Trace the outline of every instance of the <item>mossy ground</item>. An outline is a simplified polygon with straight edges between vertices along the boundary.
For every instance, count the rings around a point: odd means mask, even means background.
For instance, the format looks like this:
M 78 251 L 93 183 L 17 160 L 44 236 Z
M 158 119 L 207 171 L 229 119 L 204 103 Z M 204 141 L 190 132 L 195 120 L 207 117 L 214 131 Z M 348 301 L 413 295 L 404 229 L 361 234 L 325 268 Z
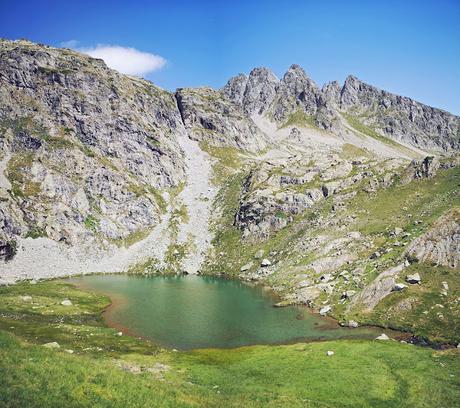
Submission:
M 358 147 L 352 144 L 346 143 L 342 145 L 342 150 L 339 156 L 343 159 L 348 160 L 359 158 L 359 157 L 372 158 L 372 153 L 366 149 Z
M 229 176 L 241 169 L 243 162 L 241 154 L 242 152 L 235 148 L 231 147 L 216 147 L 204 142 L 200 143 L 201 149 L 207 152 L 215 160 L 213 164 L 213 176 L 212 180 L 213 184 L 220 186 L 225 183 Z
M 149 342 L 124 335 L 116 336 L 116 330 L 105 327 L 100 314 L 109 301 L 106 297 L 81 290 L 61 281 L 48 281 L 33 285 L 26 283 L 0 289 L 0 407 L 191 407 L 432 407 L 436 406 L 455 407 L 460 397 L 460 362 L 458 349 L 439 351 L 395 342 L 359 341 L 338 341 L 280 346 L 258 346 L 235 349 L 213 349 L 184 352 L 162 349 Z M 62 348 L 51 350 L 41 344 L 56 340 Z M 167 365 L 168 369 L 160 373 L 148 369 L 159 364 Z M 63 306 L 59 303 L 65 298 L 71 299 L 73 306 Z M 334 356 L 327 357 L 326 350 L 334 350 Z M 19 296 L 31 296 L 33 300 L 25 300 Z M 66 349 L 73 349 L 75 354 L 67 354 Z

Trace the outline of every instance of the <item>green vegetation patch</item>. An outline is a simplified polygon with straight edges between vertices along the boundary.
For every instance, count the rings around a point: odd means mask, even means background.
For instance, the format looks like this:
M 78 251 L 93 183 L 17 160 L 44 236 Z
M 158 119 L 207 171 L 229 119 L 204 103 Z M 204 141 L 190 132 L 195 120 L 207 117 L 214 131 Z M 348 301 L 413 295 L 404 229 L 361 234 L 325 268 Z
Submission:
M 396 184 L 386 189 L 382 189 L 372 195 L 360 192 L 339 215 L 353 214 L 354 220 L 347 228 L 351 231 L 360 231 L 368 241 L 374 242 L 374 248 L 362 250 L 359 259 L 364 259 L 376 250 L 382 255 L 377 259 L 369 260 L 364 263 L 365 269 L 363 276 L 365 283 L 370 283 L 378 274 L 402 261 L 402 256 L 408 244 L 427 231 L 444 213 L 452 208 L 460 208 L 460 196 L 458 188 L 460 181 L 460 167 L 439 171 L 436 177 L 432 179 L 415 180 L 405 185 Z M 352 310 L 348 317 L 371 324 L 378 324 L 412 332 L 433 342 L 460 342 L 457 297 L 451 298 L 459 289 L 455 281 L 460 271 L 446 268 L 414 263 L 401 274 L 403 283 L 405 274 L 418 272 L 424 277 L 422 285 L 411 286 L 406 290 L 392 294 L 383 300 L 376 308 L 374 313 L 364 314 L 359 310 Z M 444 280 L 451 289 L 446 296 L 441 295 L 441 287 Z M 340 313 L 343 307 L 337 306 L 334 311 L 335 318 L 345 319 Z M 397 227 L 404 231 L 396 237 L 391 233 Z M 433 305 L 438 304 L 445 306 L 444 301 L 448 306 L 444 308 Z
M 212 183 L 219 186 L 226 182 L 227 178 L 233 174 L 238 170 L 241 169 L 243 163 L 240 150 L 232 147 L 218 147 L 202 142 L 200 145 L 201 149 L 217 160 L 213 164 L 213 176 Z
M 45 229 L 38 226 L 34 226 L 26 233 L 25 238 L 30 238 L 28 237 L 35 239 L 42 237 L 46 237 L 48 236 L 46 231 Z
M 89 230 L 96 233 L 99 226 L 99 219 L 92 215 L 89 215 L 85 218 L 84 223 L 85 227 Z
M 313 115 L 309 115 L 304 112 L 300 110 L 297 110 L 297 111 L 290 115 L 286 121 L 280 127 L 280 129 L 292 126 L 306 127 L 318 129 L 318 128 L 315 122 L 315 118 Z
M 23 344 L 12 336 L 2 333 L 0 337 L 1 400 L 6 406 L 49 407 L 143 407 L 148 406 L 171 407 L 358 407 L 455 407 L 460 396 L 458 374 L 460 368 L 458 351 L 436 352 L 432 350 L 394 343 L 349 341 L 302 344 L 290 346 L 255 347 L 229 350 L 206 350 L 183 353 L 164 352 L 148 357 L 124 353 L 123 358 L 87 357 Z M 158 365 L 167 365 L 168 371 L 159 375 L 147 370 Z M 336 352 L 331 358 L 325 354 L 328 350 Z
M 149 229 L 146 229 L 142 230 L 138 230 L 129 234 L 124 238 L 123 237 L 122 242 L 123 246 L 127 247 L 127 248 L 136 243 L 145 239 L 149 234 L 151 230 Z
M 159 265 L 159 261 L 155 258 L 154 259 L 153 257 L 146 260 L 130 266 L 127 272 L 129 274 L 152 275 L 156 275 L 154 274 L 160 273 Z
M 34 160 L 34 153 L 22 153 L 20 154 L 16 154 L 12 156 L 7 165 L 6 172 L 6 176 L 11 183 L 13 196 L 22 198 L 39 195 L 41 191 L 41 183 L 31 181 L 29 172 Z
M 35 121 L 33 117 L 29 116 L 24 117 L 10 118 L 5 118 L 0 120 L 0 130 L 4 133 L 7 129 L 11 129 L 14 135 L 16 135 L 23 132 L 37 138 L 44 140 L 49 136 L 45 127 L 39 124 Z
M 167 202 L 163 197 L 160 191 L 152 186 L 144 184 L 129 183 L 127 186 L 127 190 L 131 192 L 137 196 L 135 197 L 141 197 L 146 195 L 150 195 L 152 196 L 162 212 L 162 213 L 166 212 L 167 206 Z
M 134 351 L 153 352 L 148 343 L 144 343 L 130 337 L 115 338 L 115 330 L 106 327 L 100 314 L 110 303 L 110 299 L 104 295 L 87 292 L 77 288 L 70 284 L 62 281 L 45 281 L 33 285 L 26 282 L 7 287 L 0 287 L 0 329 L 9 331 L 30 342 L 41 344 L 54 341 L 58 342 L 63 348 L 68 348 L 83 353 L 113 352 L 117 351 L 121 352 Z M 72 302 L 72 306 L 65 306 L 60 303 L 66 298 Z
M 447 210 L 453 207 L 460 206 L 460 196 L 458 188 L 460 181 L 460 167 L 447 170 L 441 170 L 435 178 L 415 180 L 405 185 L 396 184 L 386 189 L 380 189 L 377 193 L 370 195 L 365 192 L 359 192 L 356 198 L 352 200 L 346 210 L 356 216 L 356 221 L 349 227 L 353 230 L 358 230 L 366 235 L 372 235 L 387 232 L 399 226 L 410 233 L 419 234 Z
M 168 204 L 164 198 L 160 191 L 152 186 L 147 186 L 147 189 L 150 194 L 154 197 L 157 204 L 162 212 L 165 213 L 167 209 Z
M 73 149 L 78 147 L 71 141 L 62 137 L 53 137 L 49 136 L 45 139 L 44 139 L 47 143 L 49 147 L 49 148 L 57 150 L 62 149 Z
M 77 72 L 77 70 L 71 68 L 66 66 L 67 67 L 61 67 L 53 68 L 55 67 L 38 66 L 37 68 L 39 72 L 43 73 L 43 74 L 52 76 L 61 74 L 63 75 L 67 75 L 72 74 Z
M 288 216 L 285 212 L 281 211 L 277 211 L 275 214 L 276 217 L 279 218 L 283 219 L 288 218 Z
M 413 264 L 402 272 L 400 281 L 404 283 L 404 277 L 408 274 L 419 273 L 422 279 L 421 285 L 410 285 L 402 291 L 392 293 L 381 301 L 370 316 L 364 316 L 363 320 L 374 324 L 378 324 L 411 331 L 418 336 L 429 339 L 434 342 L 449 342 L 455 345 L 460 342 L 460 304 L 457 297 L 460 292 L 460 283 L 458 277 L 460 273 L 460 268 L 455 269 L 438 266 L 434 266 L 423 264 Z M 443 288 L 446 284 L 448 289 Z
M 342 147 L 342 152 L 341 150 L 340 156 L 342 159 L 349 160 L 355 159 L 359 157 L 364 157 L 368 158 L 372 157 L 372 153 L 370 152 L 366 149 L 361 148 L 349 143 L 345 143 Z
M 82 145 L 80 148 L 81 151 L 88 157 L 95 157 L 95 153 L 93 151 L 90 147 L 86 145 Z
M 165 255 L 165 264 L 167 265 L 166 269 L 161 272 L 164 274 L 175 274 L 182 273 L 181 267 L 183 259 L 190 253 L 191 249 L 191 245 L 189 241 L 182 243 L 176 242 L 171 244 L 168 248 Z

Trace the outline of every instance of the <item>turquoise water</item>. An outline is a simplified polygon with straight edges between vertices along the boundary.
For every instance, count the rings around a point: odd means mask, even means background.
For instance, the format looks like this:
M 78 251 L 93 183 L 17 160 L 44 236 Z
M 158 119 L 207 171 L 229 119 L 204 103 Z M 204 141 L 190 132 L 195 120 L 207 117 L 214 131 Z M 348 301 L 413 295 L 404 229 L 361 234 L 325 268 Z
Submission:
M 213 347 L 226 348 L 258 344 L 275 344 L 326 339 L 349 338 L 374 338 L 382 332 L 373 328 L 350 329 L 341 327 L 332 321 L 313 314 L 306 307 L 272 307 L 277 300 L 270 291 L 258 286 L 253 286 L 234 280 L 195 276 L 173 277 L 146 277 L 123 275 L 91 275 L 72 279 L 75 284 L 110 296 L 114 302 L 104 315 L 108 324 L 131 334 L 148 338 L 163 346 L 180 349 L 206 348 Z

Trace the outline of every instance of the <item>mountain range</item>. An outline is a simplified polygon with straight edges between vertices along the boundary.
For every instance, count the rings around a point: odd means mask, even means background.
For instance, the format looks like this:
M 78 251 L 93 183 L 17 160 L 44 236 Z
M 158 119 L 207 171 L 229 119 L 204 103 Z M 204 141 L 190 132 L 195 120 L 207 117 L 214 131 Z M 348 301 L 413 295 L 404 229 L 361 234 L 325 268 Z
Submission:
M 333 80 L 320 88 L 299 65 L 292 65 L 280 80 L 266 67 L 232 77 L 223 88 L 182 88 L 170 93 L 141 78 L 123 75 L 107 67 L 104 62 L 72 50 L 55 48 L 26 41 L 0 40 L 0 283 L 97 272 L 216 274 L 264 283 L 281 295 L 281 304 L 305 303 L 350 325 L 368 321 L 395 325 L 407 315 L 425 307 L 421 294 L 414 297 L 414 308 L 404 308 L 408 298 L 392 296 L 409 285 L 407 276 L 427 271 L 427 277 L 439 270 L 458 271 L 460 259 L 459 189 L 460 116 L 379 89 L 350 75 L 342 85 Z M 459 333 L 440 333 L 418 319 L 413 326 L 450 341 Z M 445 320 L 456 319 L 452 307 Z M 441 301 L 450 306 L 450 292 Z M 389 308 L 396 312 L 390 316 L 382 313 Z M 426 290 L 440 292 L 427 283 Z

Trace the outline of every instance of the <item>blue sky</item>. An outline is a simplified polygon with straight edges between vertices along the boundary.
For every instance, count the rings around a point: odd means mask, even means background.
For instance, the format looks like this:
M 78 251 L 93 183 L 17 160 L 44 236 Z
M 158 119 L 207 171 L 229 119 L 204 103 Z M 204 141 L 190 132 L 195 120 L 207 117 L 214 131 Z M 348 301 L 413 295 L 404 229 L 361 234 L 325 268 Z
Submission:
M 89 49 L 99 44 L 129 47 L 162 57 L 167 62 L 145 76 L 162 87 L 173 90 L 178 87 L 207 85 L 214 87 L 222 87 L 228 78 L 240 72 L 248 73 L 255 66 L 267 66 L 280 77 L 292 63 L 300 64 L 321 87 L 324 82 L 336 79 L 342 82 L 348 74 L 354 74 L 364 81 L 384 89 L 460 114 L 460 0 L 414 1 L 318 1 L 269 1 L 179 1 L 175 0 L 163 1 L 11 1 L 0 0 L 0 37 L 12 39 L 22 38 L 57 46 L 69 40 L 79 41 L 73 47 Z

